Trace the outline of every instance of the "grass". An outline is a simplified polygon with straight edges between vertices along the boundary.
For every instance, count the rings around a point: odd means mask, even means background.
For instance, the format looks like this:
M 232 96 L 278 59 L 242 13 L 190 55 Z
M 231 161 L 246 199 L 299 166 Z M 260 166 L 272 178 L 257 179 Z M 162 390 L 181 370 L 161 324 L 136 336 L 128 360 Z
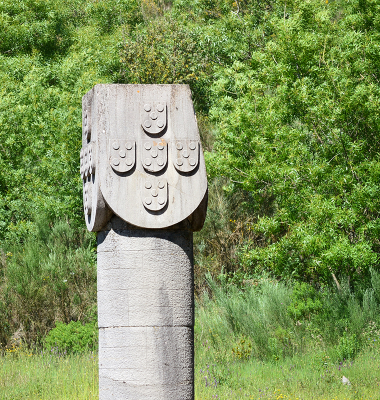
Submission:
M 355 360 L 342 363 L 332 363 L 324 352 L 318 353 L 310 352 L 302 356 L 297 356 L 274 362 L 261 362 L 253 359 L 232 361 L 224 365 L 213 363 L 215 357 L 206 346 L 198 350 L 195 375 L 196 400 L 231 399 L 282 399 L 307 400 L 380 399 L 380 346 L 376 343 L 358 355 Z M 91 353 L 74 356 L 60 356 L 56 354 L 30 354 L 22 351 L 15 351 L 16 354 L 8 354 L 0 358 L 0 400 L 39 400 L 98 399 L 97 356 Z M 350 380 L 351 386 L 343 385 L 341 381 L 343 374 Z
M 380 346 L 368 349 L 358 356 L 353 362 L 331 363 L 325 353 L 311 353 L 301 356 L 290 357 L 278 362 L 260 362 L 256 360 L 237 361 L 221 366 L 217 364 L 206 364 L 206 355 L 200 356 L 197 364 L 196 377 L 196 400 L 221 399 L 295 399 L 313 400 L 374 399 L 380 399 Z M 350 380 L 351 386 L 343 385 L 342 380 L 343 375 Z
M 83 355 L 61 356 L 52 352 L 49 354 L 31 354 L 19 348 L 15 347 L 5 355 L 0 358 L 0 400 L 7 400 L 87 400 L 98 399 L 98 364 L 97 356 L 92 353 Z
M 372 303 L 370 308 L 366 307 L 348 290 L 338 293 L 331 291 L 319 293 L 310 292 L 310 288 L 301 285 L 294 289 L 282 283 L 263 278 L 241 290 L 234 287 L 217 286 L 210 281 L 212 297 L 205 295 L 196 308 L 195 343 L 196 369 L 196 400 L 221 399 L 278 399 L 309 400 L 380 399 L 380 335 L 379 322 L 374 313 L 378 308 L 378 303 Z M 342 381 L 343 376 L 349 379 L 351 385 L 344 385 Z M 298 311 L 307 309 L 304 316 Z M 297 318 L 293 318 L 294 312 L 298 312 Z
M 282 283 L 263 278 L 243 288 L 217 286 L 210 282 L 212 296 L 204 295 L 201 301 L 197 301 L 195 332 L 195 400 L 232 399 L 280 399 L 307 400 L 380 399 L 380 321 L 378 317 L 379 304 L 373 295 L 371 302 L 358 299 L 348 290 L 337 293 L 328 290 L 318 293 L 305 286 L 290 287 Z M 31 353 L 21 347 L 13 346 L 0 357 L 0 400 L 98 399 L 97 355 L 90 353 L 68 356 L 57 353 L 56 348 L 51 351 Z M 349 379 L 351 385 L 343 385 L 342 376 Z

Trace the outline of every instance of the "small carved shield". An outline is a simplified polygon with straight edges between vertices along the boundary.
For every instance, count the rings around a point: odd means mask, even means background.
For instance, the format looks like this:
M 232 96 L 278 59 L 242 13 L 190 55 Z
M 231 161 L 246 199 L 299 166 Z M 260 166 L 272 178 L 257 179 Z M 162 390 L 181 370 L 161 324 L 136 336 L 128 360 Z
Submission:
M 85 177 L 85 160 L 84 149 L 83 147 L 80 151 L 80 174 L 82 179 L 86 178 Z
M 144 131 L 150 134 L 158 134 L 162 132 L 166 128 L 167 120 L 167 111 L 166 102 L 155 102 L 147 102 L 142 105 L 141 116 L 141 123 Z
M 85 112 L 83 120 L 83 134 L 86 140 L 89 141 L 91 140 L 91 111 L 89 107 L 85 110 Z
M 142 163 L 145 170 L 151 172 L 158 172 L 165 168 L 167 164 L 168 145 L 166 141 L 162 139 L 158 140 L 151 139 L 143 141 L 142 146 Z
M 173 144 L 172 148 L 172 152 L 174 165 L 177 170 L 181 172 L 190 172 L 194 170 L 198 166 L 199 158 L 199 142 L 194 140 L 176 140 Z
M 95 159 L 94 152 L 92 144 L 89 144 L 81 149 L 80 154 L 80 172 L 82 179 L 84 179 L 88 176 L 93 174 L 95 171 Z
M 92 212 L 92 183 L 90 179 L 89 179 L 84 182 L 83 195 L 84 205 L 84 209 L 85 215 L 90 215 Z
M 117 172 L 124 173 L 129 171 L 133 168 L 135 164 L 135 160 L 136 148 L 135 141 L 127 140 L 114 139 L 109 141 L 109 161 L 111 166 L 113 170 Z
M 142 201 L 146 209 L 153 211 L 158 211 L 162 209 L 166 206 L 168 198 L 168 187 L 166 178 L 160 177 L 146 176 L 142 181 L 143 186 L 142 191 Z

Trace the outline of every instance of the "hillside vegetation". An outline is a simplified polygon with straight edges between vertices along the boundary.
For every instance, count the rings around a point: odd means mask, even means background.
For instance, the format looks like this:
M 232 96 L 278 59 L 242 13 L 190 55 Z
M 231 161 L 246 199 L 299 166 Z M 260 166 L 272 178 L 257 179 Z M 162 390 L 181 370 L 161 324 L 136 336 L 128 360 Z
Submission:
M 106 1 L 62 0 L 2 0 L 0 4 L 0 242 L 0 343 L 7 345 L 15 331 L 21 328 L 28 344 L 40 342 L 57 321 L 91 323 L 96 315 L 96 253 L 94 236 L 85 232 L 82 214 L 82 185 L 79 173 L 79 152 L 81 145 L 81 96 L 98 83 L 186 83 L 191 87 L 206 157 L 210 190 L 209 210 L 204 229 L 195 236 L 195 275 L 197 295 L 201 301 L 205 289 L 217 296 L 212 278 L 228 293 L 238 287 L 247 293 L 262 276 L 286 283 L 296 299 L 287 311 L 289 326 L 305 319 L 319 327 L 333 314 L 344 322 L 334 325 L 331 342 L 338 343 L 344 330 L 350 329 L 350 306 L 361 310 L 363 324 L 350 334 L 355 335 L 376 315 L 365 310 L 366 305 L 377 308 L 379 303 L 380 201 L 379 119 L 380 87 L 380 0 L 110 0 Z M 343 314 L 327 312 L 321 316 L 321 310 L 334 295 L 342 299 Z M 229 331 L 238 336 L 251 333 L 231 326 Z

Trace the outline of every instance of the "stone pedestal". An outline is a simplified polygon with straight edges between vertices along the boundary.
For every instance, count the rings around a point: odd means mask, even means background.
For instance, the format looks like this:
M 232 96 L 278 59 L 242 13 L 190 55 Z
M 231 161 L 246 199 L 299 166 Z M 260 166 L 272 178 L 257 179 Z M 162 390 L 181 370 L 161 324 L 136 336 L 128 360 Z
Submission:
M 157 230 L 139 229 L 124 222 L 115 216 L 104 230 L 98 233 L 98 312 L 99 334 L 99 374 L 100 400 L 116 399 L 121 400 L 194 400 L 193 377 L 193 323 L 194 319 L 193 290 L 192 232 L 181 227 L 173 229 Z

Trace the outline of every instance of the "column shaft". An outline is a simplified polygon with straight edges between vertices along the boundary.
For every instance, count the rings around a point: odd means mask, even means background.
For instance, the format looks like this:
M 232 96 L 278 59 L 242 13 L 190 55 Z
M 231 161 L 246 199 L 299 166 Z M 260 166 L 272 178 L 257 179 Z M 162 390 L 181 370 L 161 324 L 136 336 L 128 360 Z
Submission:
M 180 229 L 152 230 L 135 228 L 118 220 L 108 225 L 108 230 L 98 232 L 98 313 L 99 335 L 99 400 L 115 399 L 120 400 L 194 400 L 193 378 L 194 370 L 193 343 L 193 330 L 194 318 L 192 232 Z

